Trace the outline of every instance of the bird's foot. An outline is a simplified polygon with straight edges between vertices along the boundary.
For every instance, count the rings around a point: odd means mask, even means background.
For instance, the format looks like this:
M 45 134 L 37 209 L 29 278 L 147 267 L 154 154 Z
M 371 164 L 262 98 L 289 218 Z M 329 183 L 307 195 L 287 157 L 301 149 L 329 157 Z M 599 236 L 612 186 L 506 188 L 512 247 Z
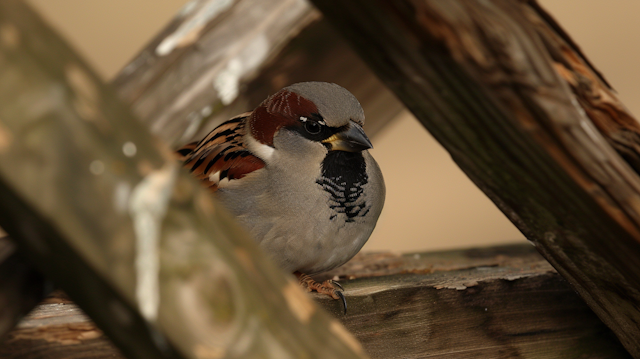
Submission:
M 345 315 L 347 312 L 347 305 L 346 300 L 343 293 L 344 288 L 337 282 L 333 280 L 327 280 L 321 283 L 317 282 L 309 276 L 305 274 L 298 272 L 294 272 L 299 281 L 300 286 L 309 292 L 315 291 L 321 294 L 324 294 L 329 296 L 336 300 L 341 299 L 343 306 Z

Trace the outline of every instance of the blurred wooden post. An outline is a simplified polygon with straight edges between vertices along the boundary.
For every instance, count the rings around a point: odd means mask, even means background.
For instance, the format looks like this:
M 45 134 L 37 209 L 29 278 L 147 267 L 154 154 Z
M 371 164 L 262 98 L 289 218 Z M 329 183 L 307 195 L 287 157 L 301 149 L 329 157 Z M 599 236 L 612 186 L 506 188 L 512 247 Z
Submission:
M 613 148 L 618 150 L 632 165 L 638 157 L 639 140 L 637 123 L 571 40 L 534 0 L 489 0 L 485 1 L 441 0 L 355 0 L 339 4 L 328 0 L 311 0 L 351 43 L 361 56 L 447 150 L 460 167 L 494 202 L 580 294 L 585 301 L 616 334 L 628 351 L 636 358 L 640 356 L 640 178 Z
M 68 293 L 129 358 L 215 358 L 227 356 L 253 358 L 276 357 L 319 357 L 364 358 L 359 345 L 339 323 L 317 307 L 300 289 L 291 276 L 287 276 L 265 259 L 251 240 L 190 174 L 182 171 L 171 150 L 151 136 L 148 131 L 65 43 L 20 0 L 0 1 L 0 184 L 0 224 L 12 237 L 26 258 Z

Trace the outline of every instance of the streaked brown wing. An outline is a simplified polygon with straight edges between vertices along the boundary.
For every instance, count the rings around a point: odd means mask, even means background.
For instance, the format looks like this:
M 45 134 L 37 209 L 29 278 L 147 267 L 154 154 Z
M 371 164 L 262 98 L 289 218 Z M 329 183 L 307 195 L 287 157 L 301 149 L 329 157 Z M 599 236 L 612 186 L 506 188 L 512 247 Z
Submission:
M 232 181 L 242 178 L 248 174 L 264 167 L 265 163 L 259 158 L 253 155 L 244 145 L 242 141 L 245 131 L 245 120 L 249 114 L 247 113 L 231 119 L 223 123 L 210 132 L 204 139 L 199 142 L 190 143 L 177 150 L 185 166 L 195 176 L 204 181 L 207 186 L 214 191 Z

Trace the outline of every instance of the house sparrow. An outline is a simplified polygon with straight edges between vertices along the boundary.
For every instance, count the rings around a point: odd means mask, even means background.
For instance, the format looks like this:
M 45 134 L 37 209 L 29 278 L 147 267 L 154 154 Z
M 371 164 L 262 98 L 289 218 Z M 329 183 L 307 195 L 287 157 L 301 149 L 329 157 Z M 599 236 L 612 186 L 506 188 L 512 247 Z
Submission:
M 364 111 L 354 95 L 339 85 L 320 82 L 305 82 L 289 86 L 269 97 L 251 112 L 242 114 L 221 124 L 200 141 L 189 144 L 178 150 L 186 167 L 212 190 L 216 198 L 234 214 L 240 223 L 253 237 L 262 249 L 284 270 L 297 275 L 301 285 L 309 291 L 315 290 L 337 299 L 341 297 L 346 314 L 346 302 L 338 283 L 331 281 L 317 283 L 307 275 L 328 271 L 345 263 L 355 255 L 370 237 L 383 207 L 385 196 L 384 180 L 376 162 L 367 151 L 372 145 L 361 127 L 364 123 Z

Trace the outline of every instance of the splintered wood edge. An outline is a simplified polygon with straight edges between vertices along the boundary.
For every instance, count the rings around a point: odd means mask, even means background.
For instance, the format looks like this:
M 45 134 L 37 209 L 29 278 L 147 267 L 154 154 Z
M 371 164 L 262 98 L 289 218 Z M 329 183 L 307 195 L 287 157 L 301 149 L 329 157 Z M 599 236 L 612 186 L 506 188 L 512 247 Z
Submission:
M 463 290 L 476 285 L 480 282 L 503 280 L 511 281 L 556 272 L 554 268 L 531 246 L 523 244 L 499 246 L 483 249 L 475 249 L 405 254 L 401 255 L 389 253 L 361 253 L 342 267 L 317 277 L 321 279 L 330 278 L 340 281 L 345 288 L 344 295 L 349 296 L 366 296 L 385 291 L 395 290 L 408 287 L 431 287 L 437 289 L 448 289 Z M 314 293 L 315 300 L 331 300 L 328 297 Z

